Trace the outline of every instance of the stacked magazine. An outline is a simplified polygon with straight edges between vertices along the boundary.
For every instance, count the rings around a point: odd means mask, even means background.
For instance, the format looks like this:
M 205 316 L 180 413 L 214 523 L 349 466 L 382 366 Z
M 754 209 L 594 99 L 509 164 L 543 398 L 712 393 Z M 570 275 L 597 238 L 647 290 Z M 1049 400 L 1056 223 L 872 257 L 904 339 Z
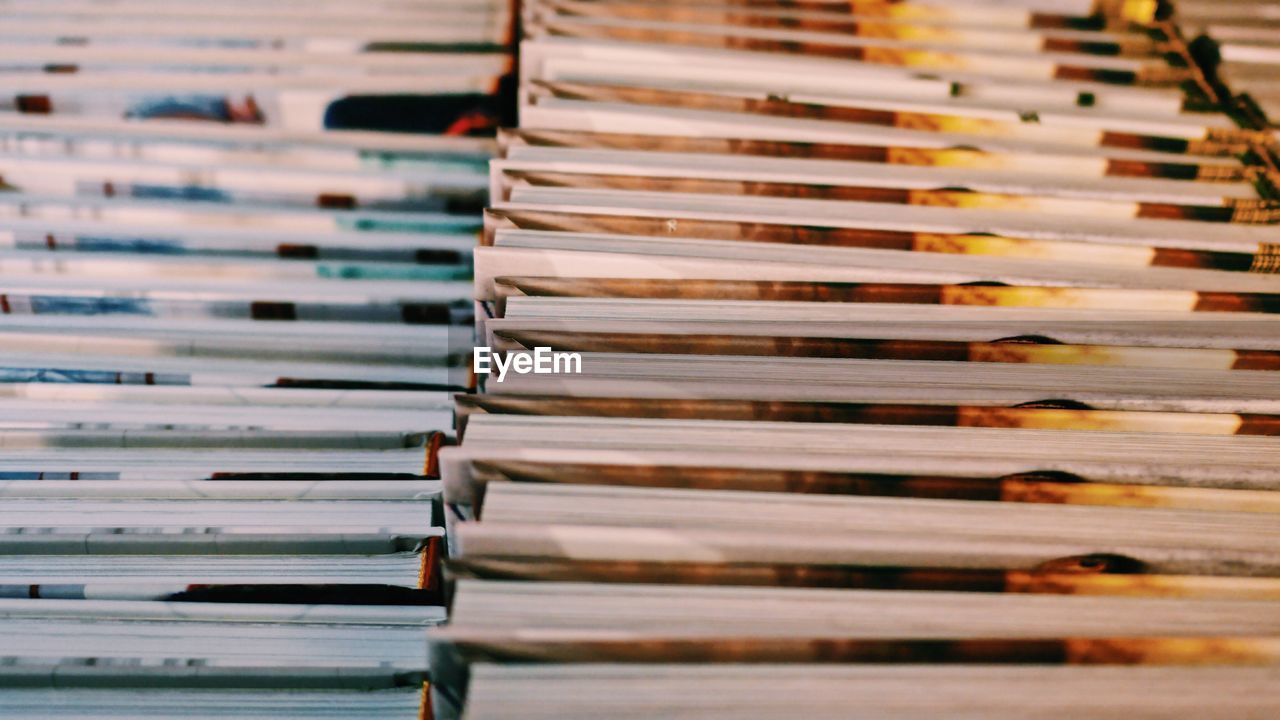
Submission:
M 486 201 L 494 129 L 511 114 L 498 92 L 508 81 L 511 14 L 505 2 L 381 0 L 355 4 L 333 0 L 190 2 L 183 0 L 15 0 L 0 7 L 0 494 L 0 717 L 145 717 L 419 717 L 427 674 L 424 628 L 444 619 L 442 581 L 435 569 L 444 543 L 434 451 L 452 438 L 452 394 L 467 387 L 473 318 L 472 251 Z
M 1280 714 L 1280 219 L 1275 133 L 1255 103 L 1231 94 L 1234 65 L 1220 74 L 1178 7 L 1144 0 L 530 0 L 522 8 L 518 129 L 501 131 L 475 273 L 478 393 L 457 397 L 459 445 L 440 452 L 453 592 L 449 623 L 430 632 L 433 711 L 478 720 L 549 718 L 767 718 L 968 719 L 1267 718 Z M 1186 2 L 1185 18 L 1274 13 L 1275 4 Z M 1258 45 L 1279 43 L 1269 21 L 1251 28 Z

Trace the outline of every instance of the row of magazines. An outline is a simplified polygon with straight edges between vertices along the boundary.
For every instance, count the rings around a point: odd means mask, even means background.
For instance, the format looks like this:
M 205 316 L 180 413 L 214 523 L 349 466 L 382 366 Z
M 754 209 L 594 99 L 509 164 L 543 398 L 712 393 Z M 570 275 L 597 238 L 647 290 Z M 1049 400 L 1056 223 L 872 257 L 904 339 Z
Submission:
M 506 0 L 2 0 L 0 7 L 0 546 L 0 713 L 4 718 L 263 718 L 825 720 L 1269 720 L 1280 713 L 1280 144 L 1277 128 L 1280 5 L 1256 0 Z
M 1261 719 L 1280 715 L 1280 218 L 1275 128 L 1266 122 L 1267 83 L 1228 87 L 1280 47 L 1274 4 L 1246 2 L 746 1 L 529 0 L 522 8 L 518 128 L 500 130 L 475 274 L 477 346 L 527 359 L 474 364 L 482 391 L 455 398 L 459 443 L 438 453 L 447 525 L 449 623 L 429 632 L 433 712 L 476 720 L 591 718 L 957 720 Z M 1251 29 L 1219 40 L 1198 36 L 1204 24 Z
M 222 0 L 6 0 L 0 6 L 0 632 L 0 714 L 5 718 L 419 718 L 428 674 L 425 629 L 444 620 L 443 519 L 435 452 L 452 438 L 452 394 L 466 390 L 473 318 L 472 253 L 486 200 L 495 126 L 511 124 L 511 8 L 488 0 Z

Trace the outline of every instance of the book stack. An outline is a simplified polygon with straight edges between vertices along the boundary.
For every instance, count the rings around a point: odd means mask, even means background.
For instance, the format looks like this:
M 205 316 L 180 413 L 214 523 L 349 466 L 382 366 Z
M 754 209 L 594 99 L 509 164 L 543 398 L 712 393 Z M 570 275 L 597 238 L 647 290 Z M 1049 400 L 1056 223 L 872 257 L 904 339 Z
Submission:
M 183 0 L 16 0 L 0 3 L 0 414 L 0 684 L 0 717 L 418 718 L 427 670 L 423 628 L 444 619 L 442 584 L 436 569 L 444 535 L 434 451 L 452 438 L 452 393 L 466 388 L 473 316 L 471 257 L 487 193 L 493 130 L 510 113 L 497 91 L 507 82 L 511 15 L 504 2 L 383 0 L 354 4 L 333 0 L 190 2 Z
M 531 0 L 523 6 L 519 129 L 501 131 L 475 276 L 481 393 L 457 397 L 459 445 L 440 452 L 453 590 L 449 623 L 430 632 L 432 700 L 441 718 L 779 718 L 956 719 L 1270 718 L 1280 713 L 1280 242 L 1275 133 L 1230 94 L 1175 21 L 1181 8 L 1140 1 Z

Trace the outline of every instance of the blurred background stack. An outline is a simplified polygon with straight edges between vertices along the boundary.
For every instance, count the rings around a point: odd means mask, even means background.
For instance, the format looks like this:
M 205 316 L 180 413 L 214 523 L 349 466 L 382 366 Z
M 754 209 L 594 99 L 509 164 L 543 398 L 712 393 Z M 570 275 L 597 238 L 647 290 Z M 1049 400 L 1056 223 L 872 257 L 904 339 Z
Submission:
M 1253 109 L 1271 120 L 1270 127 L 1280 116 L 1280 4 L 1247 0 L 1193 0 L 1176 4 L 1176 15 L 1173 19 L 1182 30 L 1203 66 L 1223 84 L 1218 87 Z
M 445 617 L 436 563 L 442 532 L 432 454 L 452 433 L 451 393 L 466 388 L 472 323 L 471 252 L 487 195 L 486 167 L 496 126 L 511 123 L 511 14 L 505 0 L 418 1 L 259 0 L 16 0 L 0 6 L 0 502 L 0 717 L 419 717 L 426 675 L 423 628 Z

